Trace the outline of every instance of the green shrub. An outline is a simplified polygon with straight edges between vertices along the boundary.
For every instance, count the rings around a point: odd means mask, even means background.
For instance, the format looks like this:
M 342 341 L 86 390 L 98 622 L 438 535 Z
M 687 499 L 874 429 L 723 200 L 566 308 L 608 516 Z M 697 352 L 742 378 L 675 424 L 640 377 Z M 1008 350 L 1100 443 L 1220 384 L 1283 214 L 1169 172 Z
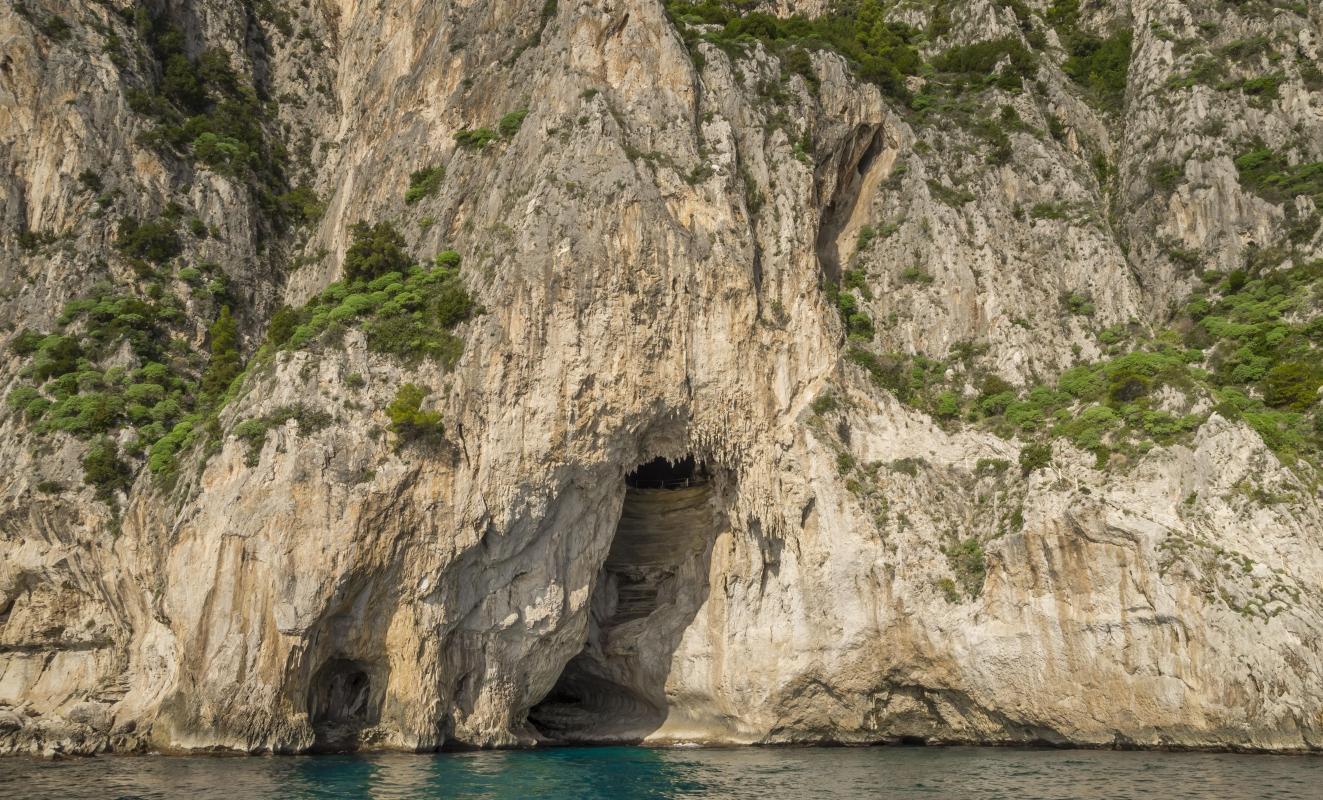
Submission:
M 235 426 L 231 433 L 246 445 L 245 465 L 249 467 L 258 466 L 261 450 L 268 432 L 273 428 L 280 426 L 291 420 L 297 421 L 300 436 L 308 436 L 330 425 L 333 419 L 328 412 L 317 410 L 300 403 L 288 406 L 283 406 L 262 417 L 244 420 Z
M 1290 165 L 1285 157 L 1266 147 L 1260 146 L 1245 152 L 1234 160 L 1242 184 L 1268 201 L 1279 204 L 1301 195 L 1312 197 L 1317 202 L 1323 202 L 1323 162 L 1312 162 Z
M 394 356 L 408 362 L 432 359 L 448 366 L 455 362 L 462 351 L 464 341 L 443 330 L 438 330 L 412 313 L 377 318 L 370 322 L 366 328 L 368 348 L 372 351 Z
M 35 351 L 33 360 L 26 372 L 38 381 L 43 381 L 73 372 L 77 368 L 78 360 L 84 356 L 84 350 L 76 337 L 52 334 L 42 338 Z
M 940 419 L 954 419 L 959 415 L 961 408 L 961 399 L 959 395 L 952 391 L 947 390 L 938 395 L 934 404 L 933 415 Z
M 805 47 L 830 47 L 850 61 L 860 79 L 877 84 L 887 95 L 906 100 L 909 96 L 903 78 L 917 74 L 923 63 L 916 47 L 922 32 L 906 24 L 887 18 L 891 9 L 884 0 L 858 0 L 847 5 L 832 6 L 822 15 L 812 19 L 799 15 L 782 18 L 759 11 L 750 11 L 745 3 L 681 2 L 673 0 L 665 5 L 673 20 L 721 26 L 720 30 L 700 34 L 683 24 L 681 32 L 695 57 L 699 55 L 695 44 L 701 37 L 732 53 L 754 40 L 785 56 L 793 69 L 808 78 L 802 56 L 792 55 Z
M 277 347 L 287 342 L 293 334 L 299 320 L 299 313 L 288 306 L 282 306 L 273 314 L 268 327 L 266 341 Z
M 211 358 L 201 380 L 201 387 L 203 394 L 214 402 L 224 394 L 242 370 L 242 366 L 237 329 L 228 306 L 223 306 L 217 319 L 209 329 L 210 347 Z
M 906 357 L 896 354 L 880 356 L 858 347 L 852 347 L 847 353 L 847 359 L 863 367 L 869 374 L 875 384 L 887 390 L 903 402 L 912 397 L 913 389 Z
M 276 203 L 282 216 L 299 222 L 310 223 L 317 221 L 325 211 L 324 206 L 312 188 L 305 185 L 301 185 L 280 194 L 276 197 Z
M 1037 65 L 1037 58 L 1015 37 L 1006 37 L 1000 39 L 990 40 L 952 47 L 937 56 L 933 61 L 933 66 L 940 71 L 960 74 L 966 77 L 981 80 L 992 78 L 1000 88 L 1010 91 L 1019 91 L 1023 79 L 1032 78 Z M 1004 59 L 1008 62 L 1008 67 L 997 70 Z
M 401 442 L 416 441 L 426 439 L 439 439 L 444 433 L 440 412 L 421 411 L 422 400 L 429 394 L 430 390 L 412 383 L 406 383 L 399 388 L 394 398 L 385 410 L 390 420 L 391 431 L 396 434 Z
M 811 409 L 813 413 L 819 416 L 824 416 L 833 412 L 839 407 L 839 403 L 838 399 L 834 393 L 830 391 L 825 391 L 816 398 L 811 405 Z
M 928 180 L 927 185 L 933 196 L 938 200 L 954 208 L 958 208 L 975 200 L 975 195 L 967 190 L 960 188 L 949 187 L 935 180 Z
M 920 470 L 926 463 L 922 458 L 914 457 L 907 457 L 894 460 L 888 465 L 889 469 L 894 472 L 907 475 L 911 477 L 917 477 Z
M 203 131 L 191 143 L 195 159 L 224 175 L 235 175 L 247 168 L 253 155 L 252 151 L 245 142 L 234 137 L 212 131 Z
M 1276 100 L 1280 97 L 1279 87 L 1287 80 L 1281 75 L 1270 75 L 1246 80 L 1241 85 L 1241 91 L 1246 95 L 1262 101 Z
M 412 260 L 405 250 L 405 240 L 391 223 L 383 221 L 372 225 L 362 222 L 355 223 L 350 229 L 352 240 L 345 256 L 344 271 L 346 279 L 371 279 L 390 272 L 406 272 L 412 264 Z
M 11 351 L 17 355 L 22 356 L 28 356 L 36 352 L 45 337 L 43 334 L 33 330 L 25 329 L 17 334 L 11 341 L 9 346 Z
M 1132 46 L 1132 32 L 1126 28 L 1113 33 L 1105 39 L 1076 32 L 1068 41 L 1070 55 L 1063 64 L 1063 71 L 1076 83 L 1087 88 L 1099 106 L 1107 110 L 1117 110 L 1123 105 Z
M 517 133 L 528 113 L 528 109 L 520 109 L 506 114 L 498 121 L 498 129 L 501 135 L 506 138 L 511 138 Z
M 335 323 L 363 325 L 369 349 L 411 361 L 429 359 L 452 365 L 462 352 L 463 341 L 449 332 L 454 326 L 480 312 L 465 288 L 458 270 L 460 256 L 453 251 L 444 251 L 435 257 L 436 268 L 430 269 L 410 265 L 404 270 L 388 271 L 368 279 L 363 276 L 332 284 L 302 309 L 278 312 L 268 337 L 269 344 L 278 347 L 302 347 L 312 342 Z M 407 257 L 402 250 L 394 261 L 396 267 Z M 369 269 L 382 269 L 381 260 L 374 257 L 376 264 Z
M 966 595 L 970 597 L 976 597 L 980 594 L 986 574 L 986 566 L 984 552 L 978 540 L 972 537 L 946 549 L 948 564 Z
M 1052 459 L 1052 451 L 1050 443 L 1036 442 L 1024 444 L 1021 450 L 1018 460 L 1023 474 L 1027 475 L 1050 464 Z
M 258 418 L 245 420 L 235 426 L 233 433 L 238 439 L 246 445 L 245 466 L 254 467 L 258 465 L 260 452 L 270 425 L 265 419 Z
M 933 276 L 921 267 L 917 266 L 912 266 L 903 270 L 900 274 L 901 280 L 906 283 L 926 285 L 934 282 Z
M 173 472 L 175 465 L 175 456 L 189 447 L 196 438 L 196 418 L 187 418 L 175 424 L 170 432 L 161 437 L 150 446 L 148 465 L 151 472 L 158 475 L 168 475 Z
M 127 256 L 157 264 L 162 264 L 182 252 L 182 243 L 172 222 L 164 220 L 142 222 L 133 217 L 125 217 L 120 220 L 115 241 L 115 247 Z
M 1042 202 L 1034 205 L 1030 212 L 1030 216 L 1034 219 L 1061 220 L 1066 218 L 1069 208 L 1068 204 L 1052 202 Z
M 464 129 L 454 133 L 454 138 L 458 146 L 466 149 L 479 150 L 486 148 L 490 143 L 500 138 L 497 132 L 489 128 L 482 127 L 475 129 Z
M 461 282 L 456 277 L 445 281 L 436 287 L 431 307 L 436 323 L 444 328 L 451 328 L 471 317 L 475 310 L 475 304 Z
M 860 252 L 866 250 L 877 235 L 877 231 L 872 225 L 864 225 L 859 230 L 856 243 L 856 250 Z
M 1076 315 L 1091 316 L 1096 309 L 1091 297 L 1087 292 L 1074 291 L 1065 293 L 1061 296 L 1061 301 L 1071 315 Z
M 35 387 L 22 385 L 12 389 L 6 399 L 7 404 L 12 408 L 18 411 L 25 411 L 32 402 L 37 400 L 42 399 L 42 395 Z
M 78 181 L 85 191 L 95 194 L 101 192 L 103 185 L 100 175 L 96 172 L 87 168 L 78 175 Z
M 1323 373 L 1315 363 L 1294 361 L 1277 364 L 1268 370 L 1263 379 L 1264 402 L 1275 408 L 1285 408 L 1297 411 L 1303 411 L 1317 402 L 1319 386 L 1323 384 Z
M 1103 440 L 1111 431 L 1121 425 L 1121 419 L 1115 410 L 1105 405 L 1095 405 L 1087 408 L 1072 418 L 1058 425 L 1054 432 L 1059 435 L 1063 435 L 1079 448 L 1093 452 L 1103 447 Z M 1022 453 L 1021 462 L 1023 466 L 1025 456 Z
M 409 184 L 404 197 L 406 204 L 414 204 L 425 198 L 433 195 L 439 190 L 445 175 L 445 169 L 440 164 L 430 167 L 415 171 L 410 176 Z
M 131 469 L 120 459 L 118 449 L 113 440 L 103 437 L 91 446 L 82 461 L 85 483 L 95 489 L 96 496 L 104 502 L 113 503 L 117 493 L 128 488 L 131 481 Z
M 1184 180 L 1185 169 L 1184 165 L 1168 160 L 1158 160 L 1151 166 L 1150 177 L 1153 184 L 1160 192 L 1169 195 Z
M 960 602 L 962 598 L 956 583 L 950 578 L 940 578 L 936 584 L 938 588 L 942 593 L 945 599 L 948 603 L 955 604 Z

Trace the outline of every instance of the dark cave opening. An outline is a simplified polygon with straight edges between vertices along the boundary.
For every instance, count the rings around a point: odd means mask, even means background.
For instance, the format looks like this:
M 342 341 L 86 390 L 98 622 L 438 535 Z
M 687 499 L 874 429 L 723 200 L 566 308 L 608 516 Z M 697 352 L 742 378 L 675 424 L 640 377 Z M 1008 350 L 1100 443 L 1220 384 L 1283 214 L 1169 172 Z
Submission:
M 640 465 L 625 478 L 626 487 L 638 489 L 670 489 L 705 483 L 707 479 L 703 466 L 691 455 L 675 461 L 660 457 Z
M 550 693 L 529 711 L 528 721 L 545 742 L 554 743 L 636 743 L 661 726 L 668 712 L 665 688 L 671 657 L 707 596 L 711 548 L 721 515 L 717 512 L 711 478 L 703 464 L 692 456 L 676 460 L 657 458 L 642 464 L 625 478 L 625 497 L 612 543 L 593 587 L 586 638 L 581 651 L 567 663 Z
M 314 729 L 317 749 L 354 749 L 360 731 L 378 722 L 380 698 L 373 693 L 373 682 L 366 666 L 350 659 L 338 658 L 327 662 L 316 673 L 309 687 L 307 707 L 310 721 Z

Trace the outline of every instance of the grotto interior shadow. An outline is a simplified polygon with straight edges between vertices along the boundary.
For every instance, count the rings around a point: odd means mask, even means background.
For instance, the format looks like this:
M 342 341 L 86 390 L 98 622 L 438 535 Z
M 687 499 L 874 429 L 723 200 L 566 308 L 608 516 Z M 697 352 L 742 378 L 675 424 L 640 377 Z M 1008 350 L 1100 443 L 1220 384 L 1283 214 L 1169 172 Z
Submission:
M 315 674 L 309 687 L 308 712 L 314 731 L 313 752 L 346 752 L 359 749 L 360 734 L 378 723 L 383 695 L 384 676 L 373 676 L 374 669 L 369 665 L 348 658 L 335 658 L 326 662 Z
M 674 463 L 659 457 L 640 466 L 626 478 L 626 492 L 615 536 L 593 588 L 587 634 L 582 650 L 568 662 L 550 693 L 529 711 L 529 723 L 548 744 L 638 743 L 665 723 L 668 708 L 665 690 L 672 657 L 709 593 L 708 577 L 713 543 L 723 521 L 714 501 L 714 480 L 691 455 Z

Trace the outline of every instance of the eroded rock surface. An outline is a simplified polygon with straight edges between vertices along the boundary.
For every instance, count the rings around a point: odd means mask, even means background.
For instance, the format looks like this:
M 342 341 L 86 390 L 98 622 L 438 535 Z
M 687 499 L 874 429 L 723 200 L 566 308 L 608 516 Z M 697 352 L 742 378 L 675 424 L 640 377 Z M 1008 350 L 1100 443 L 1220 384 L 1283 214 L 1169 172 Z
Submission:
M 1309 458 L 1289 459 L 1205 394 L 1172 395 L 1171 408 L 1203 415 L 1195 431 L 1109 461 L 1057 437 L 1047 466 L 1018 467 L 1029 438 L 931 414 L 875 381 L 850 351 L 975 357 L 985 373 L 1022 387 L 1107 353 L 1099 331 L 1127 326 L 1157 335 L 1200 281 L 1185 259 L 1228 273 L 1258 251 L 1289 240 L 1298 259 L 1323 257 L 1309 195 L 1276 204 L 1244 188 L 1233 160 L 1251 136 L 1303 163 L 1323 159 L 1323 90 L 1304 68 L 1319 63 L 1323 18 L 1316 4 L 1248 3 L 1214 30 L 1199 25 L 1225 9 L 1211 0 L 1133 0 L 1086 11 L 1081 26 L 1133 28 L 1123 113 L 1092 107 L 1062 70 L 1066 54 L 1041 2 L 1028 2 L 1027 31 L 1008 2 L 946 2 L 947 28 L 933 27 L 934 3 L 900 4 L 891 17 L 928 31 L 922 53 L 1039 31 L 1038 64 L 1015 92 L 993 87 L 988 113 L 1010 121 L 1007 147 L 878 89 L 832 50 L 808 50 L 807 73 L 783 71 L 780 54 L 756 41 L 735 50 L 684 36 L 657 0 L 240 3 L 232 0 L 171 0 L 142 6 L 179 27 L 190 57 L 214 48 L 276 108 L 267 124 L 291 154 L 282 186 L 308 185 L 325 207 L 304 224 L 280 224 L 252 182 L 153 141 L 131 92 L 160 82 L 163 68 L 131 48 L 144 27 L 122 0 L 30 0 L 0 8 L 0 313 L 5 393 L 25 384 L 29 361 L 10 346 L 23 330 L 51 331 L 66 304 L 109 282 L 127 293 L 178 292 L 179 361 L 210 346 L 221 298 L 233 309 L 245 358 L 258 351 L 276 307 L 299 306 L 341 276 L 352 223 L 392 219 L 419 260 L 453 247 L 481 311 L 461 324 L 458 361 L 405 361 L 373 350 L 360 327 L 253 362 L 205 434 L 180 451 L 168 481 L 142 458 L 108 500 L 82 481 L 89 437 L 45 432 L 8 404 L 0 428 L 0 748 L 6 751 L 407 749 L 531 745 L 556 739 L 742 743 L 930 740 L 1302 750 L 1323 749 L 1323 507 Z M 624 479 L 656 457 L 701 463 L 703 535 L 677 542 L 671 558 L 633 558 L 616 532 L 653 514 Z M 1262 60 L 1281 77 L 1271 97 L 1201 85 L 1177 91 L 1201 36 L 1211 50 L 1260 36 L 1288 42 L 1298 60 Z M 144 277 L 117 243 L 119 217 L 158 217 L 173 203 L 203 226 L 157 276 Z M 403 383 L 425 386 L 445 434 L 427 446 L 399 442 L 384 411 Z M 828 292 L 850 273 L 871 329 L 853 337 Z M 285 416 L 250 441 L 236 427 L 296 405 L 326 415 L 318 426 Z M 528 114 L 482 149 L 457 144 L 456 132 L 491 126 L 516 109 Z M 444 164 L 439 191 L 405 203 L 412 171 Z M 204 263 L 221 288 L 206 292 L 179 269 Z M 822 14 L 830 3 L 776 2 L 772 12 Z M 907 77 L 912 97 L 932 77 Z

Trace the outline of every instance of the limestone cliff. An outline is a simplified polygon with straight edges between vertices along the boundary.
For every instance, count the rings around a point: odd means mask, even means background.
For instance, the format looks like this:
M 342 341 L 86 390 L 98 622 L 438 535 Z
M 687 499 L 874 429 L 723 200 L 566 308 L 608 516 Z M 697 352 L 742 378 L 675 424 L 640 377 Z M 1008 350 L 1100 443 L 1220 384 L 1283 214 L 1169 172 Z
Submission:
M 1323 9 L 1282 0 L 975 0 L 665 4 L 657 0 L 151 0 L 25 0 L 0 7 L 0 386 L 0 460 L 0 747 L 3 751 L 413 749 L 606 740 L 727 743 L 937 741 L 1308 750 L 1323 749 L 1323 509 L 1319 486 L 1323 321 Z

